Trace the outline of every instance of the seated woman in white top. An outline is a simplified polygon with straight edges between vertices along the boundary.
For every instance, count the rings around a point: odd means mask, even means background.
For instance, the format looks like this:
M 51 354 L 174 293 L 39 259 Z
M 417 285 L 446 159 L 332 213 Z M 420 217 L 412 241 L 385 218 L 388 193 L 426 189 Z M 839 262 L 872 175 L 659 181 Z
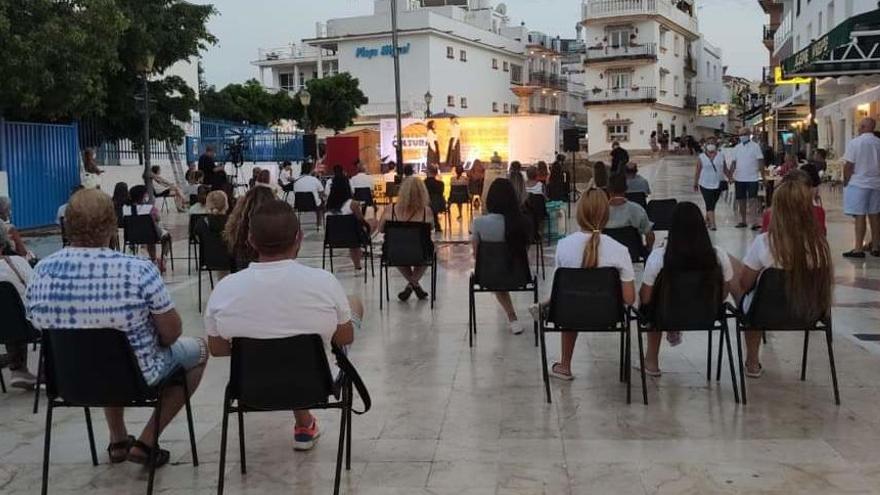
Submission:
M 332 188 L 326 203 L 327 215 L 331 216 L 336 215 L 352 215 L 358 220 L 358 224 L 363 228 L 363 234 L 368 238 L 375 232 L 378 222 L 374 219 L 365 219 L 363 213 L 362 205 L 357 201 L 353 200 L 353 196 L 348 178 L 341 173 L 332 179 Z M 363 254 L 361 248 L 351 248 L 349 253 L 356 270 L 361 270 L 361 262 Z
M 26 290 L 33 277 L 33 270 L 25 258 L 13 254 L 8 256 L 0 254 L 0 282 L 8 282 L 14 287 L 25 307 L 27 306 L 27 297 Z M 36 378 L 27 368 L 27 344 L 23 342 L 10 342 L 5 345 L 7 355 L 8 365 L 11 375 L 10 386 L 18 389 L 32 390 L 36 383 Z
M 183 193 L 176 183 L 163 177 L 161 174 L 161 170 L 160 166 L 152 166 L 151 168 L 155 197 L 173 197 L 177 208 L 179 212 L 184 212 L 186 206 L 187 198 L 184 198 Z
M 634 270 L 628 249 L 613 239 L 601 233 L 608 221 L 609 206 L 606 194 L 598 189 L 590 189 L 577 203 L 577 222 L 581 231 L 572 234 L 559 241 L 555 257 L 556 268 L 615 268 L 619 271 L 622 290 L 622 299 L 625 305 L 632 305 L 635 301 Z M 553 364 L 550 371 L 551 376 L 564 380 L 572 380 L 571 361 L 578 333 L 564 331 L 561 335 L 561 361 Z
M 170 253 L 171 243 L 171 236 L 169 232 L 161 227 L 159 223 L 160 219 L 158 209 L 149 200 L 146 187 L 142 185 L 131 187 L 129 194 L 131 204 L 122 208 L 123 217 L 134 216 L 148 215 L 152 217 L 160 242 L 162 248 L 161 257 L 157 259 L 155 245 L 147 245 L 146 249 L 151 260 L 158 265 L 161 273 L 165 273 L 165 258 Z
M 433 213 L 430 206 L 428 193 L 423 181 L 417 177 L 406 177 L 400 185 L 397 202 L 390 207 L 385 208 L 378 226 L 378 232 L 384 232 L 385 224 L 392 221 L 401 222 L 426 223 L 433 228 Z M 414 291 L 419 300 L 425 300 L 429 295 L 420 285 L 420 281 L 426 272 L 427 266 L 408 266 L 397 268 L 407 282 L 405 289 L 398 294 L 398 298 L 403 302 L 407 301 Z
M 785 270 L 787 281 L 786 285 L 792 313 L 800 316 L 802 320 L 817 321 L 830 315 L 832 302 L 834 276 L 829 246 L 813 213 L 813 197 L 811 187 L 799 181 L 782 182 L 773 195 L 773 211 L 769 233 L 758 235 L 743 260 L 744 266 L 740 274 L 739 285 L 747 293 L 743 301 L 743 309 L 747 312 L 751 303 L 752 291 L 757 285 L 761 273 L 768 268 L 779 268 Z M 761 333 L 756 331 L 746 332 L 747 351 L 745 375 L 751 378 L 759 378 L 763 371 L 760 358 Z
M 538 180 L 538 173 L 536 167 L 530 167 L 526 169 L 526 178 L 525 187 L 526 193 L 531 194 L 545 195 L 544 183 Z
M 674 211 L 666 245 L 653 250 L 646 262 L 640 294 L 640 306 L 644 309 L 655 300 L 654 291 L 658 277 L 661 273 L 703 271 L 716 274 L 723 282 L 721 300 L 725 299 L 729 293 L 734 274 L 729 255 L 723 250 L 712 245 L 706 223 L 698 206 L 690 202 L 682 202 L 677 205 Z M 660 376 L 659 355 L 662 333 L 652 331 L 649 335 L 645 363 L 645 373 L 651 376 Z M 680 332 L 669 329 L 661 329 L 667 331 L 667 339 L 674 347 L 681 342 Z M 705 291 L 713 290 L 708 282 L 712 279 L 707 277 Z

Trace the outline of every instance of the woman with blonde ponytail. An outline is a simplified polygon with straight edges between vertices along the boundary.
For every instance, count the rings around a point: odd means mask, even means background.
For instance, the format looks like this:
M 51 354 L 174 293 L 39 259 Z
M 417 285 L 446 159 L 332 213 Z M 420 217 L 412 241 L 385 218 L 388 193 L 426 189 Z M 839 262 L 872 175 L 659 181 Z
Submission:
M 609 213 L 608 197 L 603 191 L 594 188 L 585 193 L 577 204 L 577 222 L 581 230 L 559 241 L 555 258 L 556 268 L 616 268 L 620 275 L 622 290 L 622 298 L 625 304 L 632 305 L 635 301 L 634 271 L 629 252 L 626 247 L 602 233 L 608 221 Z M 561 335 L 561 360 L 551 366 L 550 374 L 556 378 L 569 381 L 574 378 L 571 372 L 571 361 L 578 333 L 564 331 Z

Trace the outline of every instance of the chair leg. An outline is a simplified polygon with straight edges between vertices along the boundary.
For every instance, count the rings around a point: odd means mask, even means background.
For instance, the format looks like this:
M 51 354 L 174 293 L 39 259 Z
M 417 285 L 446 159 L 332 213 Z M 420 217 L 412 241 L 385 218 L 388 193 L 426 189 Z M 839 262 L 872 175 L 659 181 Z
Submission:
M 322 269 L 326 269 L 326 257 L 327 247 L 325 244 L 322 250 Z
M 708 332 L 708 340 L 707 363 L 707 381 L 711 381 L 712 371 L 712 362 L 713 340 L 713 330 L 710 329 Z
M 740 401 L 737 383 L 737 376 L 734 365 L 732 347 L 730 342 L 729 329 L 726 324 L 721 327 L 722 334 L 719 339 L 721 342 L 720 344 L 723 348 L 726 341 L 728 361 L 734 395 L 736 403 L 740 403 Z M 719 354 L 718 361 L 718 380 L 720 380 L 721 362 L 722 360 Z
M 543 319 L 539 325 L 540 348 L 541 354 L 542 371 L 545 388 L 546 398 L 547 404 L 552 403 L 551 396 L 547 358 L 545 336 L 545 332 L 543 326 Z
M 828 349 L 829 360 L 831 372 L 834 395 L 836 405 L 840 405 L 840 396 L 835 362 L 834 358 L 832 329 L 830 325 L 826 329 L 826 341 Z
M 41 343 L 40 350 L 38 357 L 37 370 L 37 380 L 34 392 L 33 414 L 37 414 L 38 412 L 41 385 L 45 377 L 43 376 L 44 362 L 45 359 L 44 354 L 44 348 Z
M 198 285 L 198 310 L 200 314 L 202 311 L 202 272 L 200 264 L 197 271 Z
M 330 269 L 331 273 L 335 273 L 334 262 L 334 256 L 333 249 L 332 246 L 329 250 L 330 260 Z
M 717 364 L 716 381 L 720 381 L 721 377 L 723 357 L 723 352 L 726 344 L 728 346 L 730 345 L 729 338 L 719 335 L 719 346 L 717 360 Z M 726 329 L 726 322 L 722 327 L 722 332 L 725 332 L 729 334 L 729 330 Z
M 227 448 L 228 424 L 228 419 L 230 402 L 227 395 L 224 399 L 224 403 L 221 433 L 221 440 L 219 466 L 218 495 L 223 495 L 225 476 L 226 452 Z
M 191 451 L 194 467 L 195 466 L 199 466 L 199 462 L 194 429 L 194 424 L 190 398 L 189 386 L 185 374 L 182 380 L 185 397 L 185 406 Z
M 384 263 L 380 263 L 380 274 L 379 279 L 380 285 L 379 289 L 380 291 L 379 296 L 380 312 L 383 308 L 383 291 L 384 287 L 383 280 L 383 275 Z
M 7 389 L 5 383 L 2 373 L 2 368 L 0 368 L 0 391 L 1 389 L 3 394 L 7 393 Z M 36 390 L 39 390 L 39 383 L 36 388 Z
M 474 339 L 474 323 L 475 325 L 474 316 L 474 312 L 475 304 L 474 297 L 473 280 L 472 276 L 469 285 L 468 304 L 469 302 L 468 313 L 468 335 L 469 347 L 473 349 Z
M 625 375 L 625 370 L 623 362 L 625 358 L 624 350 L 625 344 L 624 337 L 622 333 L 620 334 L 619 351 L 619 359 L 620 365 L 619 376 L 619 380 L 621 383 L 625 381 L 624 373 Z
M 336 466 L 334 486 L 334 495 L 338 495 L 340 488 L 342 466 L 345 444 L 347 422 L 344 408 L 341 414 L 339 440 L 338 446 Z
M 624 364 L 626 368 L 625 376 L 626 382 L 626 400 L 627 404 L 631 404 L 631 368 L 630 364 L 631 354 L 631 325 L 628 321 L 624 330 L 625 336 L 625 357 Z M 643 386 L 643 394 L 646 401 L 646 390 Z
M 213 273 L 212 270 L 208 270 L 210 286 L 212 291 L 213 291 L 214 287 Z
M 738 324 L 736 331 L 738 362 L 740 385 L 743 406 L 747 404 L 747 394 L 745 382 L 745 371 L 742 348 L 742 330 Z
M 150 461 L 148 480 L 147 495 L 152 495 L 154 486 L 156 463 L 158 457 L 159 449 L 157 448 L 153 450 L 153 452 Z M 156 402 L 155 411 L 155 415 L 157 422 L 161 416 L 161 394 L 159 394 L 159 398 Z M 159 446 L 159 429 L 157 424 L 154 435 L 154 446 Z
M 93 425 L 92 424 L 90 410 L 87 406 L 84 409 L 88 439 L 91 457 L 93 466 L 97 466 L 98 464 L 97 454 L 95 445 Z
M 533 304 L 539 305 L 538 294 L 538 289 L 537 278 L 535 277 L 533 281 L 534 286 L 533 297 Z M 539 347 L 538 336 L 538 322 L 533 320 L 533 328 L 535 340 L 535 347 Z M 539 310 L 540 312 L 540 306 L 538 306 Z
M 346 463 L 345 467 L 346 471 L 350 471 L 351 469 L 352 434 L 352 423 L 353 391 L 352 384 L 350 381 L 347 385 L 346 408 L 346 420 L 347 424 L 346 431 L 346 445 L 347 443 L 346 452 Z
M 239 433 L 240 459 L 241 474 L 245 475 L 247 471 L 246 466 L 245 439 L 244 432 L 244 421 L 243 419 L 244 415 L 240 408 L 237 412 L 238 420 Z
M 47 495 L 48 491 L 49 465 L 50 456 L 51 436 L 52 423 L 53 407 L 51 401 L 47 404 L 46 419 L 44 437 L 44 446 L 42 472 L 42 484 L 41 495 Z
M 800 378 L 802 382 L 806 380 L 806 370 L 808 354 L 809 341 L 810 331 L 805 329 L 804 336 L 804 341 L 802 361 L 801 372 Z
M 640 375 L 642 386 L 643 403 L 646 405 L 648 404 L 648 400 L 647 395 L 645 363 L 642 333 L 643 333 L 640 327 L 637 333 L 638 341 L 639 352 L 640 366 Z

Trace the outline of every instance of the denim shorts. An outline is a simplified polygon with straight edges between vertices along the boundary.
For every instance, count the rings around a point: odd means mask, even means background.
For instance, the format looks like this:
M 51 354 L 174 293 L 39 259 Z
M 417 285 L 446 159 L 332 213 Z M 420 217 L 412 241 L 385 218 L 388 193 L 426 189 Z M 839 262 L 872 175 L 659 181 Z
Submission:
M 856 186 L 850 185 L 845 188 L 843 206 L 845 215 L 855 216 L 874 215 L 880 213 L 880 190 L 864 188 Z
M 169 347 L 163 350 L 166 356 L 165 365 L 154 382 L 148 384 L 153 385 L 160 382 L 169 376 L 178 368 L 189 370 L 203 363 L 203 356 L 207 358 L 208 352 L 207 345 L 204 339 L 188 337 L 179 337 L 176 342 Z

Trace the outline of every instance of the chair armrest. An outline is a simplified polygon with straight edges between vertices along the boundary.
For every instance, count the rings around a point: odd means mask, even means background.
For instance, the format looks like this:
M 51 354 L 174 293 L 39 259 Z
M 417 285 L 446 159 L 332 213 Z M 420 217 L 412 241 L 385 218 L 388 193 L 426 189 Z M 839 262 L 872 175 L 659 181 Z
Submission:
M 337 361 L 337 364 L 342 372 L 345 380 L 350 380 L 364 404 L 364 408 L 361 412 L 352 408 L 352 412 L 359 415 L 364 414 L 370 410 L 372 405 L 371 397 L 365 385 L 355 367 L 350 361 L 344 351 L 334 344 L 332 344 L 332 351 Z

